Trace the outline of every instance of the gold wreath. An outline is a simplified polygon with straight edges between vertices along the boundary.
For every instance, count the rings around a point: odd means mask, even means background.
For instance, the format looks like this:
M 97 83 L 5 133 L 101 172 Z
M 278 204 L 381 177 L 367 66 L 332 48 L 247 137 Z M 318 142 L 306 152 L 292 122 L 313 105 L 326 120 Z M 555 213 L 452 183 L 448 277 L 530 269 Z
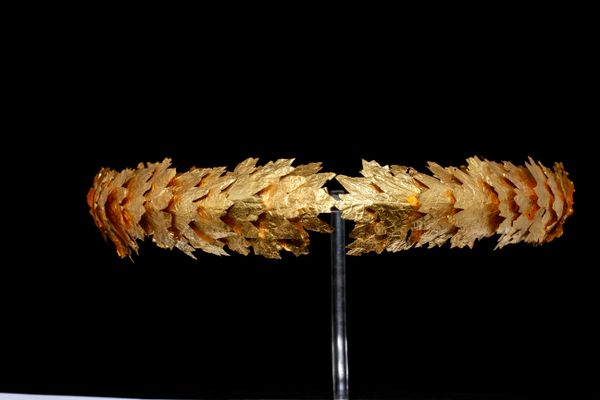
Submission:
M 382 166 L 374 161 L 363 161 L 362 177 L 336 176 L 347 192 L 334 200 L 323 185 L 336 174 L 320 172 L 321 162 L 292 167 L 293 159 L 282 159 L 257 167 L 257 159 L 248 158 L 229 173 L 225 168 L 195 168 L 178 174 L 169 159 L 156 163 L 139 164 L 136 169 L 126 169 L 119 172 L 104 168 L 97 174 L 87 199 L 91 215 L 103 235 L 115 244 L 119 256 L 125 257 L 138 250 L 137 240 L 150 236 L 159 247 L 180 249 L 191 257 L 196 249 L 218 255 L 227 255 L 224 248 L 246 255 L 251 247 L 256 254 L 279 259 L 281 249 L 299 255 L 308 253 L 309 231 L 330 233 L 332 228 L 317 217 L 336 206 L 344 219 L 354 221 L 355 226 L 350 236 L 355 239 L 348 247 L 348 255 L 359 255 L 366 252 L 397 251 L 424 245 L 439 246 L 449 241 L 452 247 L 472 247 L 475 240 L 499 234 L 498 247 L 522 241 L 535 244 L 548 242 L 562 235 L 564 222 L 572 212 L 574 187 L 561 163 L 556 163 L 552 170 L 531 159 L 523 167 L 507 162 L 500 163 L 471 157 L 464 168 L 442 167 L 435 163 L 429 163 L 430 176 L 402 166 Z

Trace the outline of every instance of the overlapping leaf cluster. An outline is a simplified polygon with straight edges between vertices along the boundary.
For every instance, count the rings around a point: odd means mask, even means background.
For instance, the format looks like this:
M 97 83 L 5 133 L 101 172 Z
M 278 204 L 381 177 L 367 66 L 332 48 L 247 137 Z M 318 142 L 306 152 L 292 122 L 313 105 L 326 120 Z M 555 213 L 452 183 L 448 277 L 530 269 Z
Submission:
M 334 205 L 340 210 L 343 218 L 356 222 L 350 237 L 355 239 L 348 247 L 348 255 L 358 255 L 368 252 L 397 251 L 420 246 L 439 246 L 449 241 L 452 247 L 472 247 L 476 240 L 499 233 L 498 247 L 523 241 L 539 245 L 561 236 L 564 222 L 572 212 L 574 187 L 560 162 L 550 169 L 531 159 L 522 167 L 508 162 L 499 163 L 472 157 L 464 168 L 445 167 L 429 162 L 430 175 L 402 166 L 382 166 L 374 161 L 363 161 L 362 177 L 336 176 L 347 192 L 335 201 L 322 186 L 336 174 L 320 172 L 320 162 L 292 167 L 293 159 L 282 159 L 257 167 L 257 159 L 249 158 L 228 173 L 224 167 L 194 169 L 178 174 L 168 158 L 158 163 L 139 164 L 136 169 L 126 169 L 119 172 L 105 168 L 98 173 L 88 194 L 90 212 L 103 235 L 114 243 L 120 256 L 125 257 L 138 250 L 138 241 L 150 236 L 159 247 L 179 249 L 192 257 L 196 248 L 217 255 L 227 255 L 225 248 L 245 255 L 251 252 L 271 258 L 279 258 L 282 250 L 298 255 L 308 253 L 309 236 L 307 231 L 332 232 L 331 227 L 317 217 L 320 213 L 329 213 Z
M 376 162 L 363 161 L 362 177 L 337 176 L 338 180 L 349 193 L 341 195 L 337 206 L 342 212 L 343 218 L 355 221 L 355 227 L 351 234 L 355 241 L 349 245 L 348 254 L 357 255 L 367 252 L 396 251 L 426 245 L 430 247 L 439 246 L 449 241 L 452 247 L 472 247 L 477 239 L 499 234 L 498 248 L 522 241 L 537 244 L 547 242 L 561 235 L 564 221 L 572 212 L 574 188 L 561 163 L 556 163 L 552 170 L 531 159 L 523 166 L 516 166 L 509 162 L 498 163 L 473 157 L 468 159 L 465 168 L 446 167 L 430 162 L 429 167 L 432 175 L 423 174 L 409 168 L 400 166 L 382 166 Z
M 98 173 L 88 194 L 88 203 L 96 224 L 105 236 L 115 244 L 119 255 L 125 257 L 138 250 L 137 241 L 148 236 L 161 248 L 178 248 L 192 257 L 195 249 L 218 255 L 227 255 L 224 247 L 239 253 L 248 254 L 251 248 L 257 254 L 272 258 L 279 258 L 281 249 L 298 255 L 308 253 L 309 236 L 306 230 L 330 233 L 331 227 L 318 218 L 318 214 L 330 211 L 334 201 L 323 186 L 326 181 L 334 177 L 334 173 L 319 173 L 320 162 L 293 167 L 291 159 L 283 159 L 257 167 L 257 159 L 248 158 L 229 173 L 225 168 L 195 168 L 180 174 L 170 167 L 170 158 L 158 163 L 139 164 L 136 169 L 126 169 L 119 172 L 105 168 Z

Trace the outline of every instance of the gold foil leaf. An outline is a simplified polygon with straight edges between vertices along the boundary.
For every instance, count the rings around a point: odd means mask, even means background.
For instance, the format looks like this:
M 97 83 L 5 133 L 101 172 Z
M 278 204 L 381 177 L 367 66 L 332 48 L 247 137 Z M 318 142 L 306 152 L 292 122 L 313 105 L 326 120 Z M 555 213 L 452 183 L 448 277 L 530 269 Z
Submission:
M 320 213 L 329 212 L 335 201 L 322 186 L 336 174 L 320 173 L 321 163 L 314 163 L 293 167 L 293 159 L 282 159 L 257 167 L 257 159 L 250 158 L 240 163 L 231 173 L 222 168 L 195 168 L 183 173 L 177 173 L 169 158 L 160 163 L 139 164 L 135 170 L 129 169 L 119 172 L 104 168 L 98 173 L 88 194 L 88 203 L 91 215 L 104 236 L 115 244 L 119 256 L 124 257 L 138 250 L 137 240 L 149 236 L 159 247 L 171 249 L 175 247 L 193 258 L 196 248 L 217 255 L 227 255 L 225 248 L 247 255 L 251 247 L 255 253 L 271 258 L 279 258 L 282 250 L 298 255 L 308 253 L 309 236 L 306 230 L 330 233 L 331 227 L 317 217 Z
M 397 251 L 424 245 L 439 246 L 450 240 L 452 247 L 472 247 L 476 240 L 496 234 L 500 235 L 498 247 L 522 241 L 535 244 L 547 242 L 561 235 L 564 222 L 572 212 L 574 188 L 561 164 L 555 164 L 553 171 L 530 159 L 523 168 L 507 162 L 498 163 L 473 157 L 467 160 L 467 166 L 462 168 L 445 167 L 429 162 L 430 175 L 420 173 L 407 167 L 395 166 L 382 166 L 375 162 L 363 161 L 362 177 L 336 176 L 349 194 L 341 194 L 336 206 L 341 212 L 344 219 L 355 221 L 355 226 L 350 236 L 355 239 L 348 247 L 348 255 L 358 255 L 367 252 Z

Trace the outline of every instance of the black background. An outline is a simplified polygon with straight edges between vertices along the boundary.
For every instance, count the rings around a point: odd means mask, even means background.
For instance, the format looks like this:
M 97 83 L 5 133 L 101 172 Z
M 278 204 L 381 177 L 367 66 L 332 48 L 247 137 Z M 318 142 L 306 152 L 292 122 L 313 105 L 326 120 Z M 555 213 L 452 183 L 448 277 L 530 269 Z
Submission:
M 576 187 L 574 215 L 567 221 L 564 237 L 540 247 L 518 244 L 494 252 L 495 239 L 481 240 L 474 249 L 417 249 L 395 254 L 368 255 L 348 258 L 348 329 L 351 395 L 356 398 L 517 398 L 598 391 L 599 330 L 595 322 L 599 302 L 597 264 L 589 228 L 597 221 L 593 209 L 593 152 L 584 135 L 591 131 L 584 120 L 592 107 L 585 102 L 587 53 L 571 29 L 535 29 L 519 31 L 500 25 L 482 35 L 479 29 L 431 33 L 426 30 L 402 33 L 390 31 L 309 37 L 302 32 L 283 38 L 276 31 L 228 36 L 225 30 L 184 42 L 185 30 L 170 35 L 129 32 L 107 35 L 111 28 L 99 24 L 94 34 L 79 27 L 53 39 L 35 36 L 32 62 L 22 65 L 31 85 L 25 96 L 38 110 L 23 117 L 14 135 L 25 141 L 21 161 L 12 167 L 10 186 L 19 196 L 4 213 L 14 237 L 5 241 L 5 256 L 0 270 L 2 330 L 0 391 L 142 397 L 217 398 L 235 397 L 326 398 L 331 396 L 329 236 L 311 234 L 311 255 L 296 258 L 286 253 L 281 261 L 234 254 L 228 258 L 199 253 L 197 262 L 176 251 L 160 250 L 147 241 L 134 261 L 118 259 L 112 244 L 105 243 L 88 213 L 85 197 L 96 172 L 104 166 L 120 169 L 170 156 L 180 172 L 195 166 L 233 166 L 249 156 L 263 161 L 294 157 L 297 164 L 322 160 L 325 171 L 357 176 L 362 158 L 424 169 L 428 159 L 446 165 L 462 165 L 472 155 L 522 164 L 529 155 L 549 166 L 562 160 Z

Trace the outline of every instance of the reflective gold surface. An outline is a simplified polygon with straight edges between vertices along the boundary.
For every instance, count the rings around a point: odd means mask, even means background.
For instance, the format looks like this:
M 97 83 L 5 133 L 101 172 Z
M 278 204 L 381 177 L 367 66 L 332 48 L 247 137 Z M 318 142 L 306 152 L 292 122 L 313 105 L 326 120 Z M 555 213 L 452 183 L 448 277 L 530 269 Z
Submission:
M 572 212 L 574 188 L 561 163 L 556 163 L 552 171 L 531 159 L 523 166 L 516 166 L 508 162 L 498 163 L 473 157 L 467 160 L 467 166 L 462 168 L 450 167 L 444 168 L 435 163 L 428 163 L 432 176 L 401 166 L 382 166 L 373 161 L 363 161 L 362 177 L 336 176 L 349 194 L 341 194 L 336 205 L 345 219 L 356 222 L 350 237 L 355 239 L 348 247 L 348 255 L 359 255 L 366 252 L 397 251 L 424 245 L 440 246 L 449 240 L 452 247 L 472 247 L 476 240 L 500 233 L 498 247 L 522 241 L 535 244 L 547 242 L 561 235 L 563 222 Z
M 137 168 L 119 172 L 105 168 L 98 173 L 88 194 L 90 212 L 103 235 L 114 243 L 120 256 L 125 257 L 138 250 L 137 240 L 150 236 L 159 247 L 171 249 L 175 247 L 192 257 L 196 248 L 217 255 L 227 255 L 225 247 L 245 255 L 251 251 L 269 258 L 279 258 L 282 250 L 298 255 L 308 253 L 309 235 L 306 231 L 331 232 L 331 227 L 318 218 L 319 213 L 328 213 L 334 205 L 341 211 L 342 218 L 356 222 L 350 237 L 355 239 L 348 247 L 348 255 L 359 255 L 366 252 L 397 251 L 420 246 L 440 246 L 449 240 L 452 247 L 472 247 L 476 240 L 499 233 L 498 248 L 522 241 L 539 245 L 561 236 L 564 222 L 572 212 L 574 187 L 561 163 L 556 163 L 552 170 L 531 159 L 520 167 L 508 162 L 499 163 L 471 157 L 465 167 L 443 167 L 431 161 L 428 165 L 431 176 L 403 166 L 382 166 L 374 161 L 363 161 L 362 177 L 336 176 L 347 192 L 335 201 L 323 186 L 335 173 L 320 173 L 320 162 L 292 167 L 293 159 L 282 159 L 257 167 L 257 159 L 249 158 L 228 173 L 224 167 L 195 168 L 180 174 L 170 167 L 170 158 L 158 163 L 139 164 Z
M 280 258 L 280 251 L 285 250 L 297 255 L 308 253 L 309 236 L 306 230 L 331 233 L 331 227 L 318 218 L 318 214 L 328 212 L 335 202 L 322 187 L 326 181 L 334 177 L 334 173 L 320 173 L 320 162 L 293 167 L 291 159 L 283 159 L 256 167 L 257 159 L 249 158 L 241 163 L 230 173 L 224 168 L 195 168 L 183 173 L 177 173 L 175 168 L 170 168 L 171 160 L 167 159 L 160 163 L 139 164 L 135 170 L 129 169 L 118 172 L 105 168 L 98 173 L 88 194 L 88 203 L 95 222 L 105 237 L 112 241 L 121 257 L 129 256 L 132 250 L 137 252 L 138 248 L 136 241 L 148 235 L 159 247 L 171 249 L 175 247 L 192 257 L 196 248 L 217 255 L 227 255 L 225 248 L 247 255 L 251 248 L 258 254 L 271 258 Z

